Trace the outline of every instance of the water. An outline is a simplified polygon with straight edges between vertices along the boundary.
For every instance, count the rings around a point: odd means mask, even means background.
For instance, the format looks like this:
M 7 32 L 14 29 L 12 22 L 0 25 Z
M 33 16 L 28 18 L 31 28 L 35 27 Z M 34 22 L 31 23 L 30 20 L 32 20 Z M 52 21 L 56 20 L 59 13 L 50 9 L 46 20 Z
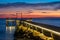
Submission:
M 34 22 L 46 24 L 53 25 L 59 27 L 60 27 L 60 18 L 48 18 L 40 19 L 37 18 L 32 20 Z
M 14 35 L 15 27 L 6 27 L 6 40 L 14 40 Z
M 14 40 L 14 36 L 15 26 L 13 27 L 6 27 L 6 19 L 0 19 L 0 40 Z
M 5 19 L 0 19 L 0 40 L 5 40 L 6 36 L 5 33 L 6 33 L 5 29 L 6 31 L 6 26 Z
M 0 40 L 14 40 L 14 35 L 15 27 L 6 27 L 6 19 L 0 19 Z M 52 25 L 59 26 L 60 28 L 60 19 L 33 19 L 32 21 L 36 22 L 41 23 Z M 10 23 L 9 25 L 11 25 Z M 15 25 L 15 24 L 14 23 L 14 25 Z M 23 40 L 23 39 L 22 38 L 22 40 Z

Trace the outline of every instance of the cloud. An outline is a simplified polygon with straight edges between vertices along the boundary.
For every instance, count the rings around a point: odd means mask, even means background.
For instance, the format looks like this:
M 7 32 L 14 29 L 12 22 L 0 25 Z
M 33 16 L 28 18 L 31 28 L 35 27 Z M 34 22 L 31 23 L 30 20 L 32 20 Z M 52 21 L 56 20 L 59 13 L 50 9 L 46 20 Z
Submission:
M 38 4 L 24 4 L 23 6 L 22 4 L 18 4 L 18 6 L 16 5 L 16 3 L 14 3 L 13 5 L 5 6 L 5 7 L 0 8 L 0 14 L 2 15 L 0 17 L 3 17 L 4 18 L 4 17 L 12 17 L 12 18 L 15 18 L 16 17 L 16 13 L 20 13 L 18 14 L 18 18 L 20 18 L 21 17 L 21 12 L 23 14 L 23 18 L 60 17 L 60 11 L 56 9 L 59 9 L 60 6 L 59 5 L 60 5 L 60 3 L 56 3 L 56 4 L 55 3 L 52 3 L 51 4 L 49 3 L 48 4 L 46 3 L 46 4 L 43 4 L 43 5 L 39 3 Z M 14 5 L 14 6 L 13 6 Z

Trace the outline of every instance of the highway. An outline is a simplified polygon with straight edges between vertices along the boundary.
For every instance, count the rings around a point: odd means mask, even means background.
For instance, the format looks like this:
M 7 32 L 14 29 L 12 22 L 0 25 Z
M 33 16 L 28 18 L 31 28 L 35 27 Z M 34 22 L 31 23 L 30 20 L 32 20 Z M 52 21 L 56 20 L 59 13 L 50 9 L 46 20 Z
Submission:
M 45 28 L 41 26 L 35 25 L 27 22 L 23 22 L 30 25 L 32 25 L 39 28 L 47 31 L 57 35 L 60 36 L 60 32 L 55 31 L 47 28 Z

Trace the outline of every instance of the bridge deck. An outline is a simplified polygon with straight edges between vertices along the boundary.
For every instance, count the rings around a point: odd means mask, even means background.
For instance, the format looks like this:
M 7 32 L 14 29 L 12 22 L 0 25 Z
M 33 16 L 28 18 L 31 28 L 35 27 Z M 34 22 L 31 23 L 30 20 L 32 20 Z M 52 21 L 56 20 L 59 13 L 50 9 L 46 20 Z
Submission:
M 55 26 L 51 25 L 44 24 L 40 23 L 32 22 L 28 22 L 30 23 L 41 26 L 45 28 L 50 29 L 55 31 L 60 32 L 60 27 Z

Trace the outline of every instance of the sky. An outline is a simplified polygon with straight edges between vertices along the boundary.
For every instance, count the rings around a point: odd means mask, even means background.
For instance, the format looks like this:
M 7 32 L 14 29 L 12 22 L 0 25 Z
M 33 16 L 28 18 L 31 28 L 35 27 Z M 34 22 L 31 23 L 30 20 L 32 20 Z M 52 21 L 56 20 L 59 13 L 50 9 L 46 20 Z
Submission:
M 0 8 L 0 18 L 8 18 L 9 16 L 10 18 L 16 18 L 16 13 L 18 13 L 17 11 L 19 11 L 20 15 L 17 16 L 20 18 L 21 17 L 21 13 L 20 12 L 22 12 L 23 15 L 23 18 L 44 18 L 44 17 L 60 17 L 60 10 L 58 10 L 56 11 L 56 10 L 36 10 L 38 8 L 36 7 L 36 9 L 34 7 L 25 7 L 23 8 L 23 7 L 19 7 L 17 8 L 17 7 Z M 14 2 L 26 2 L 26 3 L 47 3 L 47 2 L 56 2 L 56 1 L 60 1 L 60 0 L 0 0 L 0 3 L 14 3 Z M 29 11 L 31 11 L 32 10 L 32 12 L 30 14 Z M 57 6 L 56 4 L 55 6 Z M 44 12 L 46 12 L 45 14 Z M 47 6 L 50 7 L 50 6 Z M 39 7 L 38 7 L 39 8 Z M 53 7 L 52 7 L 53 8 Z M 29 16 L 29 17 L 28 17 Z
M 0 0 L 0 3 L 9 3 L 20 2 L 32 3 L 42 3 L 51 2 L 60 1 L 60 0 Z
M 57 10 L 36 10 L 32 9 L 32 11 L 30 7 L 29 9 L 27 8 L 4 8 L 6 9 L 2 8 L 4 9 L 0 9 L 0 18 L 17 18 L 15 17 L 20 18 L 21 18 L 21 12 L 22 14 L 22 18 L 41 18 L 52 17 L 56 17 L 60 18 L 60 10 L 55 11 Z M 17 15 L 16 17 L 16 13 L 18 13 Z M 31 11 L 31 12 L 30 13 L 30 11 Z M 45 12 L 47 13 L 44 13 Z

